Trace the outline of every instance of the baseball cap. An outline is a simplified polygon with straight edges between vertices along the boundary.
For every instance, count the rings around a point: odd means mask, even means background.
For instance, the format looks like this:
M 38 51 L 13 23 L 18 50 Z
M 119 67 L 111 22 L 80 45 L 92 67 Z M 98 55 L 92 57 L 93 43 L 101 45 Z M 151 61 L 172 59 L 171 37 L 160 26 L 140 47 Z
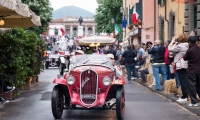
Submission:
M 195 36 L 191 36 L 188 38 L 188 42 L 193 43 L 191 44 L 196 44 L 196 37 Z
M 85 53 L 81 50 L 78 50 L 74 53 L 78 53 L 83 54 Z

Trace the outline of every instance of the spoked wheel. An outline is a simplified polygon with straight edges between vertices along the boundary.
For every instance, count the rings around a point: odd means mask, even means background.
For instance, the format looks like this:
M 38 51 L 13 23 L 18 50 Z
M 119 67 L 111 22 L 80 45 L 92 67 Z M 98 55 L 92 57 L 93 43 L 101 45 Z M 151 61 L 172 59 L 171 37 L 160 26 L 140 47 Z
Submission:
M 123 118 L 125 111 L 125 98 L 124 87 L 123 86 L 119 88 L 118 87 L 116 94 L 116 111 L 117 119 L 119 120 L 123 120 Z
M 52 93 L 51 103 L 52 107 L 52 112 L 55 119 L 60 119 L 62 115 L 64 107 L 63 104 L 64 98 L 61 90 L 59 86 L 57 85 L 56 85 L 53 90 Z

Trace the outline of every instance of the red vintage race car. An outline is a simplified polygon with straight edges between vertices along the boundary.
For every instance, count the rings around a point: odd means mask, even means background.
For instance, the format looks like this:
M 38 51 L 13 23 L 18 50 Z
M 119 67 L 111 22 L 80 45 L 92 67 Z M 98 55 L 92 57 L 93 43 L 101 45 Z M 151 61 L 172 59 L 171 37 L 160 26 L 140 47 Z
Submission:
M 124 86 L 125 82 L 124 77 L 122 71 L 119 67 L 114 65 L 112 60 L 105 55 L 98 55 L 80 55 L 74 56 L 73 60 L 71 63 L 71 68 L 64 76 L 62 79 L 58 74 L 58 78 L 54 79 L 53 83 L 57 84 L 53 89 L 51 102 L 52 106 L 52 112 L 55 119 L 60 119 L 62 115 L 64 109 L 68 109 L 93 110 L 95 109 L 100 110 L 116 110 L 116 113 L 118 120 L 122 120 L 125 110 L 125 95 Z

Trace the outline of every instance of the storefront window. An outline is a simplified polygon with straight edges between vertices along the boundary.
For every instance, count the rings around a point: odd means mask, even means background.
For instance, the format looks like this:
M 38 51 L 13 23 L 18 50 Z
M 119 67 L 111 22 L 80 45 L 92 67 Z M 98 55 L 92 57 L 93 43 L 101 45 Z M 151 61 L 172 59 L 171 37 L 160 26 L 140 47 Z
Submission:
M 55 29 L 55 33 L 53 34 L 58 35 L 58 29 Z
M 164 42 L 164 21 L 163 17 L 160 16 L 159 21 L 159 39 L 160 39 L 163 44 Z

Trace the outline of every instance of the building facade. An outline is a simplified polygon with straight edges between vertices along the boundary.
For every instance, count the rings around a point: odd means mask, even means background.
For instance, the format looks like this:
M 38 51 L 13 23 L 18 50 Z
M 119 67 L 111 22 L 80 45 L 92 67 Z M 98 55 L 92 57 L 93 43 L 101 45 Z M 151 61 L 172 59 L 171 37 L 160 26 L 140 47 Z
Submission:
M 189 1 L 187 0 L 184 6 L 184 19 L 185 23 L 184 28 L 184 32 L 189 35 L 190 33 L 190 31 L 195 30 L 197 33 L 198 38 L 200 35 L 200 0 L 191 0 Z
M 66 33 L 67 34 L 71 36 L 76 36 L 78 35 L 78 31 L 79 21 L 78 23 L 79 18 L 77 17 L 73 17 L 67 16 L 69 17 L 66 17 L 59 19 L 52 20 L 49 25 L 49 34 L 58 35 L 59 35 L 61 31 L 60 32 L 60 27 L 63 27 Z M 83 24 L 82 22 L 83 29 L 83 33 L 84 33 L 83 35 L 94 35 L 97 33 L 95 32 L 96 26 L 97 24 L 95 23 L 94 18 L 83 18 Z
M 159 18 L 158 16 L 159 22 L 159 38 L 163 43 L 165 39 L 166 40 L 171 40 L 173 36 L 174 37 L 178 37 L 178 35 L 184 33 L 184 23 L 185 25 L 184 18 L 184 3 L 180 3 L 176 2 L 173 0 L 160 0 L 158 1 L 159 5 Z
M 124 10 L 124 14 L 127 20 L 128 26 L 127 24 L 127 28 L 123 30 L 123 36 L 124 42 L 121 44 L 130 45 L 135 45 L 143 43 L 145 43 L 148 41 L 153 41 L 158 38 L 159 33 L 158 28 L 158 5 L 157 1 L 155 5 L 154 6 L 155 1 L 153 0 L 124 0 L 123 3 Z M 142 25 L 139 25 L 139 27 L 131 29 L 128 27 L 133 24 L 132 21 L 132 16 L 134 8 L 135 6 L 137 11 L 139 15 L 138 19 L 142 22 Z

